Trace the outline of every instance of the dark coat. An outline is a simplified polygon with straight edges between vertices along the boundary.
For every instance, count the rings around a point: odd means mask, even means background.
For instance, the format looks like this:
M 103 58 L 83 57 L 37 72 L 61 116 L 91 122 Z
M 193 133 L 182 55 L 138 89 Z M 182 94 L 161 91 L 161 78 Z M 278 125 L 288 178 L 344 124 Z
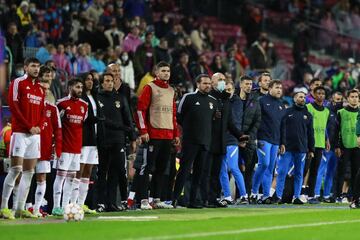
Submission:
M 88 116 L 83 125 L 83 146 L 97 146 L 97 139 L 95 127 L 95 124 L 98 123 L 99 119 L 98 115 L 100 107 L 98 103 L 96 94 L 92 95 L 96 104 L 97 113 L 96 117 L 93 110 L 92 104 L 88 96 L 86 94 L 82 96 L 82 99 L 88 103 Z

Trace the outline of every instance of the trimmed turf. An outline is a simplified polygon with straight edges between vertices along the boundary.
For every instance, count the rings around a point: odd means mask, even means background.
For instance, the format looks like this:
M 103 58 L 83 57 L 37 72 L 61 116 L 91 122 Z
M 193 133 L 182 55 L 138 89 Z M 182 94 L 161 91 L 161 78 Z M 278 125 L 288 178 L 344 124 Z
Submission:
M 63 240 L 68 239 L 84 240 L 101 239 L 185 239 L 244 239 L 251 240 L 264 239 L 268 240 L 291 239 L 307 240 L 316 239 L 322 240 L 341 239 L 360 239 L 360 211 L 349 209 L 345 207 L 323 205 L 315 208 L 308 206 L 294 208 L 290 207 L 244 207 L 238 208 L 193 210 L 185 209 L 146 211 L 132 211 L 120 213 L 111 213 L 98 215 L 94 217 L 86 217 L 85 221 L 65 223 L 61 218 L 52 217 L 42 220 L 30 220 L 0 221 L 0 239 L 49 239 L 54 240 L 59 239 Z M 97 216 L 150 216 L 159 218 L 148 220 L 98 220 Z M 297 227 L 299 225 L 304 227 Z

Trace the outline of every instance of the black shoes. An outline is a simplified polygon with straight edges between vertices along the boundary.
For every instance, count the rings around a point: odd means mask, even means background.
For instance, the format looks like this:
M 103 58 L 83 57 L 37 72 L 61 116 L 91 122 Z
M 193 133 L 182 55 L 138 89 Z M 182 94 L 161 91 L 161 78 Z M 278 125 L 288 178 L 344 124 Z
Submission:
M 293 200 L 293 204 L 296 205 L 303 205 L 304 203 L 301 199 L 297 198 L 296 198 Z
M 187 207 L 187 208 L 194 209 L 201 209 L 204 207 L 201 205 L 190 203 Z
M 123 211 L 123 209 L 118 207 L 118 206 L 114 204 L 110 204 L 112 205 L 107 206 L 106 211 L 109 212 L 118 212 Z

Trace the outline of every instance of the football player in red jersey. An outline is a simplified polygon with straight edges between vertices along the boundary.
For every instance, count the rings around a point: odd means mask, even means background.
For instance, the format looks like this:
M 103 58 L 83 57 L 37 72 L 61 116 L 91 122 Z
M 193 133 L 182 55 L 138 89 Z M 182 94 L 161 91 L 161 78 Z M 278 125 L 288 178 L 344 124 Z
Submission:
M 3 218 L 10 219 L 14 219 L 14 215 L 8 207 L 8 201 L 13 190 L 17 177 L 22 173 L 18 191 L 15 201 L 16 216 L 30 218 L 35 216 L 25 209 L 25 203 L 29 190 L 35 167 L 37 160 L 40 156 L 40 129 L 44 120 L 44 104 L 45 94 L 39 83 L 38 78 L 40 63 L 37 58 L 27 58 L 24 64 L 25 75 L 12 81 L 9 87 L 8 101 L 12 117 L 12 128 L 13 132 L 10 145 L 11 165 L 9 172 L 4 181 L 0 214 Z
M 70 94 L 66 97 L 59 100 L 57 104 L 60 114 L 62 125 L 62 134 L 63 140 L 61 157 L 56 162 L 56 166 L 57 172 L 53 188 L 54 194 L 54 207 L 51 214 L 59 216 L 63 215 L 63 209 L 69 202 L 72 190 L 72 183 L 75 176 L 76 172 L 80 170 L 80 159 L 82 144 L 82 140 L 83 124 L 88 114 L 88 105 L 85 101 L 81 99 L 83 88 L 83 83 L 81 79 L 77 78 L 73 78 L 68 83 Z M 60 206 L 60 199 L 63 192 L 62 209 Z

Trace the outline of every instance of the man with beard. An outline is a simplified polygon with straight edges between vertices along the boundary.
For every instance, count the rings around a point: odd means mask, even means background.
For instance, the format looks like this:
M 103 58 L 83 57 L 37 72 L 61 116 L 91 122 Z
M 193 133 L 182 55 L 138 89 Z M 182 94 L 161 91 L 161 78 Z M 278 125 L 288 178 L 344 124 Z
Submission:
M 62 132 L 63 138 L 61 158 L 56 161 L 56 166 L 57 172 L 53 187 L 54 199 L 54 207 L 52 211 L 52 215 L 59 216 L 63 216 L 63 209 L 69 202 L 71 197 L 73 180 L 75 177 L 76 172 L 80 170 L 80 159 L 82 146 L 83 124 L 87 117 L 88 113 L 88 105 L 85 101 L 81 99 L 83 88 L 83 81 L 78 78 L 73 78 L 68 83 L 70 95 L 63 98 L 58 101 L 57 106 L 59 110 L 62 124 Z M 61 196 L 63 194 L 61 206 L 60 204 Z
M 258 78 L 258 82 L 259 88 L 255 89 L 252 91 L 252 95 L 253 95 L 255 99 L 259 99 L 259 98 L 268 94 L 269 88 L 269 83 L 272 81 L 271 76 L 269 72 L 263 72 Z
M 312 158 L 314 150 L 314 132 L 312 122 L 312 117 L 305 106 L 305 92 L 297 92 L 294 96 L 294 100 L 295 104 L 291 107 L 287 109 L 281 123 L 281 141 L 280 152 L 283 154 L 278 161 L 278 172 L 276 190 L 276 196 L 272 196 L 275 203 L 280 202 L 282 197 L 285 184 L 285 180 L 290 166 L 294 164 L 294 189 L 293 204 L 304 204 L 300 199 L 301 188 L 303 180 L 303 172 L 305 163 L 305 159 L 307 152 Z

